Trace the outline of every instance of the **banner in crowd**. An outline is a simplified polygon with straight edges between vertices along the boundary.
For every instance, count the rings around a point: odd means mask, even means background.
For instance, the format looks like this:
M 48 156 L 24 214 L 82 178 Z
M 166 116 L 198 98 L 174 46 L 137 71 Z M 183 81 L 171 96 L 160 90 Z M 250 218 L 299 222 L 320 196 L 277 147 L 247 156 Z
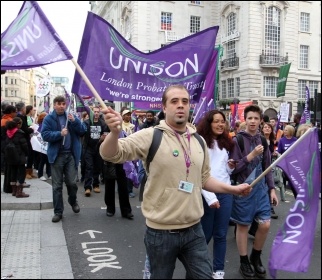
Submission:
M 248 106 L 253 104 L 253 102 L 252 101 L 249 101 L 245 102 L 240 102 L 237 107 L 237 114 L 235 116 L 235 121 L 239 120 L 239 121 L 243 122 L 245 121 L 244 116 L 244 109 Z M 236 105 L 232 104 L 230 105 L 230 109 L 233 116 L 235 114 L 234 109 L 235 111 L 235 106 Z
M 284 65 L 280 67 L 279 77 L 278 79 L 277 88 L 277 92 L 276 96 L 278 97 L 285 96 L 285 92 L 287 80 L 291 64 L 291 63 Z
M 209 28 L 175 42 L 157 50 L 147 53 L 143 53 L 132 46 L 126 39 L 122 37 L 115 28 L 102 18 L 88 11 L 88 13 L 78 58 L 78 63 L 102 98 L 111 101 L 118 101 L 133 102 L 137 101 L 154 102 L 161 102 L 163 93 L 166 87 L 172 84 L 184 84 L 187 88 L 193 101 L 198 102 L 204 87 L 209 81 L 206 81 L 206 76 L 213 51 L 219 26 Z M 92 95 L 92 93 L 77 71 L 75 71 L 72 92 L 84 95 Z
M 213 52 L 210 62 L 210 64 L 207 73 L 206 80 L 207 82 L 204 87 L 204 90 L 202 91 L 201 98 L 194 108 L 193 113 L 193 119 L 192 123 L 197 124 L 198 124 L 205 114 L 207 112 L 214 109 L 215 107 L 215 103 L 214 99 L 216 82 L 216 77 L 218 53 L 218 49 L 214 49 Z
M 276 270 L 284 270 L 294 272 L 307 272 L 310 262 L 312 254 L 314 237 L 315 237 L 317 216 L 319 209 L 319 196 L 321 185 L 321 169 L 320 152 L 318 146 L 318 133 L 317 128 L 312 128 L 303 135 L 285 152 L 286 156 L 282 159 L 281 155 L 281 161 L 277 164 L 287 175 L 298 194 L 295 203 L 290 209 L 285 221 L 274 239 L 270 254 L 269 263 L 269 270 L 272 277 L 276 279 Z
M 20 69 L 26 69 L 49 64 L 60 61 L 68 60 L 73 58 L 69 51 L 45 15 L 36 1 L 24 1 L 17 17 L 1 35 L 1 70 Z
M 38 86 L 37 84 L 36 95 L 38 97 L 43 97 L 47 95 L 50 91 L 51 83 L 52 82 L 49 76 L 47 76 L 40 80 Z
M 33 128 L 35 132 L 33 133 L 31 138 L 30 139 L 32 147 L 33 150 L 44 154 L 47 154 L 48 142 L 44 141 L 42 137 L 40 132 L 38 130 L 39 125 L 35 124 L 33 124 Z
M 309 124 L 311 119 L 310 116 L 310 110 L 309 106 L 310 100 L 310 94 L 309 89 L 306 85 L 306 92 L 305 99 L 304 112 L 303 110 L 302 115 L 300 120 L 300 124 Z
M 280 122 L 289 122 L 289 116 L 290 104 L 286 102 L 280 104 Z

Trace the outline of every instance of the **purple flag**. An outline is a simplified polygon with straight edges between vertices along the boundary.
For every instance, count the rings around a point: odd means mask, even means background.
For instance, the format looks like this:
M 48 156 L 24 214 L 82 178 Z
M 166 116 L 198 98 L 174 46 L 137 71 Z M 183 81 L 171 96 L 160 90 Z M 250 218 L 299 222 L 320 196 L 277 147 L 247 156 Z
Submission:
M 197 105 L 195 106 L 193 114 L 194 116 L 193 123 L 198 124 L 199 120 L 203 117 L 206 112 L 215 109 L 214 92 L 215 91 L 216 77 L 217 63 L 218 53 L 217 49 L 214 49 L 213 52 L 210 62 L 209 69 L 208 68 L 206 79 L 207 83 L 206 83 L 203 91 L 201 97 L 201 99 Z
M 44 111 L 47 113 L 51 112 L 50 111 L 50 95 L 46 96 L 48 97 L 44 96 Z
M 233 115 L 232 113 L 231 120 L 231 125 L 230 123 L 231 128 L 235 128 L 235 123 L 237 119 L 237 115 L 238 107 L 237 100 L 238 99 L 234 98 Z
M 1 35 L 1 70 L 20 69 L 26 69 L 49 64 L 60 61 L 68 60 L 73 58 L 69 51 L 39 6 L 36 1 L 24 1 L 23 5 L 19 12 L 17 17 Z
M 134 110 L 131 114 L 131 123 L 135 125 L 134 130 L 134 132 L 136 132 L 140 130 L 139 123 L 139 119 Z
M 309 124 L 310 122 L 310 107 L 309 109 L 310 95 L 309 89 L 306 85 L 306 89 L 305 104 L 304 110 L 303 112 L 300 120 L 300 124 L 307 124 L 305 123 Z
M 88 115 L 91 122 L 92 124 L 94 117 L 94 115 L 88 104 L 89 101 L 85 102 L 83 98 L 78 94 L 75 94 L 76 108 L 76 112 L 84 112 L 86 111 Z M 87 99 L 85 100 L 90 100 L 88 99 Z
M 281 115 L 280 113 L 278 119 L 275 129 L 275 134 L 277 134 L 277 133 L 280 128 L 280 123 Z
M 277 164 L 285 172 L 295 188 L 298 194 L 295 203 L 291 208 L 282 227 L 278 232 L 273 243 L 270 254 L 269 265 L 270 275 L 276 279 L 276 270 L 283 270 L 295 272 L 307 272 L 312 253 L 314 236 L 315 234 L 316 221 L 319 208 L 319 196 L 321 184 L 321 173 L 320 152 L 318 146 L 318 133 L 317 128 L 312 128 L 303 135 L 285 152 L 286 156 Z
M 182 84 L 186 86 L 191 96 L 191 99 L 198 103 L 203 89 L 206 82 L 206 76 L 214 47 L 219 26 L 212 27 L 187 37 L 149 53 L 144 53 L 138 50 L 131 45 L 106 21 L 102 18 L 88 11 L 87 19 L 78 58 L 78 63 L 103 99 L 115 101 L 135 102 L 133 101 L 161 102 L 163 93 L 166 87 L 172 84 Z M 78 71 L 75 71 L 72 92 L 88 95 L 92 95 L 90 90 L 82 79 Z
M 66 91 L 65 87 L 62 88 L 64 88 L 66 103 L 66 107 L 68 107 L 69 106 L 71 101 L 70 96 L 70 94 Z

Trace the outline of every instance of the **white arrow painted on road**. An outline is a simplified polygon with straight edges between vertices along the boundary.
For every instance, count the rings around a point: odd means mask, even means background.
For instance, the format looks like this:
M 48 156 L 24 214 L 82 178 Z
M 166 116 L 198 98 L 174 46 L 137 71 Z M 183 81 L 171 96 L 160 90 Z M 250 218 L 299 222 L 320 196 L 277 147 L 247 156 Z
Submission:
M 97 233 L 101 233 L 103 232 L 92 230 L 89 230 L 85 231 L 78 234 L 83 234 L 88 233 L 92 239 L 95 238 L 94 232 Z

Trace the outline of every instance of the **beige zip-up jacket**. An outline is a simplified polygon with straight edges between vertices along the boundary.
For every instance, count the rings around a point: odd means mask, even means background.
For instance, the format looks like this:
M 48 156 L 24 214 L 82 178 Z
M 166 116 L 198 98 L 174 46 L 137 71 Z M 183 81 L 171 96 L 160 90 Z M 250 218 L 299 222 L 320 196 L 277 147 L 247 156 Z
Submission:
M 198 223 L 204 212 L 201 191 L 204 184 L 210 177 L 209 157 L 204 140 L 205 153 L 199 142 L 193 135 L 196 131 L 195 127 L 191 124 L 187 124 L 190 135 L 191 164 L 188 177 L 182 144 L 188 152 L 189 143 L 187 131 L 183 134 L 179 135 L 181 143 L 179 141 L 172 128 L 167 125 L 164 120 L 157 127 L 163 130 L 163 137 L 160 145 L 149 168 L 149 175 L 145 187 L 142 205 L 142 212 L 146 219 L 146 225 L 152 228 L 164 230 L 186 228 Z M 119 139 L 118 144 L 118 152 L 112 157 L 108 158 L 104 157 L 103 160 L 115 163 L 122 163 L 129 160 L 142 159 L 144 167 L 146 167 L 146 158 L 152 142 L 154 128 L 153 127 L 141 130 L 124 138 Z M 187 193 L 179 190 L 179 184 L 181 180 L 186 181 L 194 185 L 192 193 Z M 180 152 L 177 156 L 175 151 Z

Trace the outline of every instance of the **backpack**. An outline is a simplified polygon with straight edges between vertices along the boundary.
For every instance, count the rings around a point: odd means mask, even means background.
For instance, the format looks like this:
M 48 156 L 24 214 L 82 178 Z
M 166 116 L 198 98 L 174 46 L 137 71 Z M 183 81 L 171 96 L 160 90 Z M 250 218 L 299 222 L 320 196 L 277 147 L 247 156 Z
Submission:
M 146 171 L 144 176 L 140 184 L 139 199 L 139 201 L 143 201 L 143 193 L 146 181 L 147 181 L 147 174 L 149 171 L 149 167 L 160 145 L 163 135 L 163 131 L 157 128 L 154 128 L 153 137 L 151 145 L 149 149 L 148 155 L 146 161 Z M 205 153 L 205 148 L 204 143 L 201 137 L 198 133 L 193 134 L 199 142 Z
M 244 151 L 244 140 L 242 135 L 241 134 L 237 134 L 235 137 L 237 138 L 237 142 L 242 154 Z M 266 138 L 262 135 L 260 135 L 263 147 L 264 147 L 264 151 L 263 154 L 265 153 L 268 147 L 268 144 Z M 233 185 L 236 185 L 237 183 L 237 174 L 231 174 L 230 178 Z M 262 170 L 265 170 L 265 157 L 263 157 L 262 162 Z
M 5 159 L 7 164 L 12 165 L 19 165 L 21 160 L 17 150 L 16 146 L 13 141 L 8 138 L 7 137 L 8 141 L 7 144 L 4 149 L 4 153 Z

